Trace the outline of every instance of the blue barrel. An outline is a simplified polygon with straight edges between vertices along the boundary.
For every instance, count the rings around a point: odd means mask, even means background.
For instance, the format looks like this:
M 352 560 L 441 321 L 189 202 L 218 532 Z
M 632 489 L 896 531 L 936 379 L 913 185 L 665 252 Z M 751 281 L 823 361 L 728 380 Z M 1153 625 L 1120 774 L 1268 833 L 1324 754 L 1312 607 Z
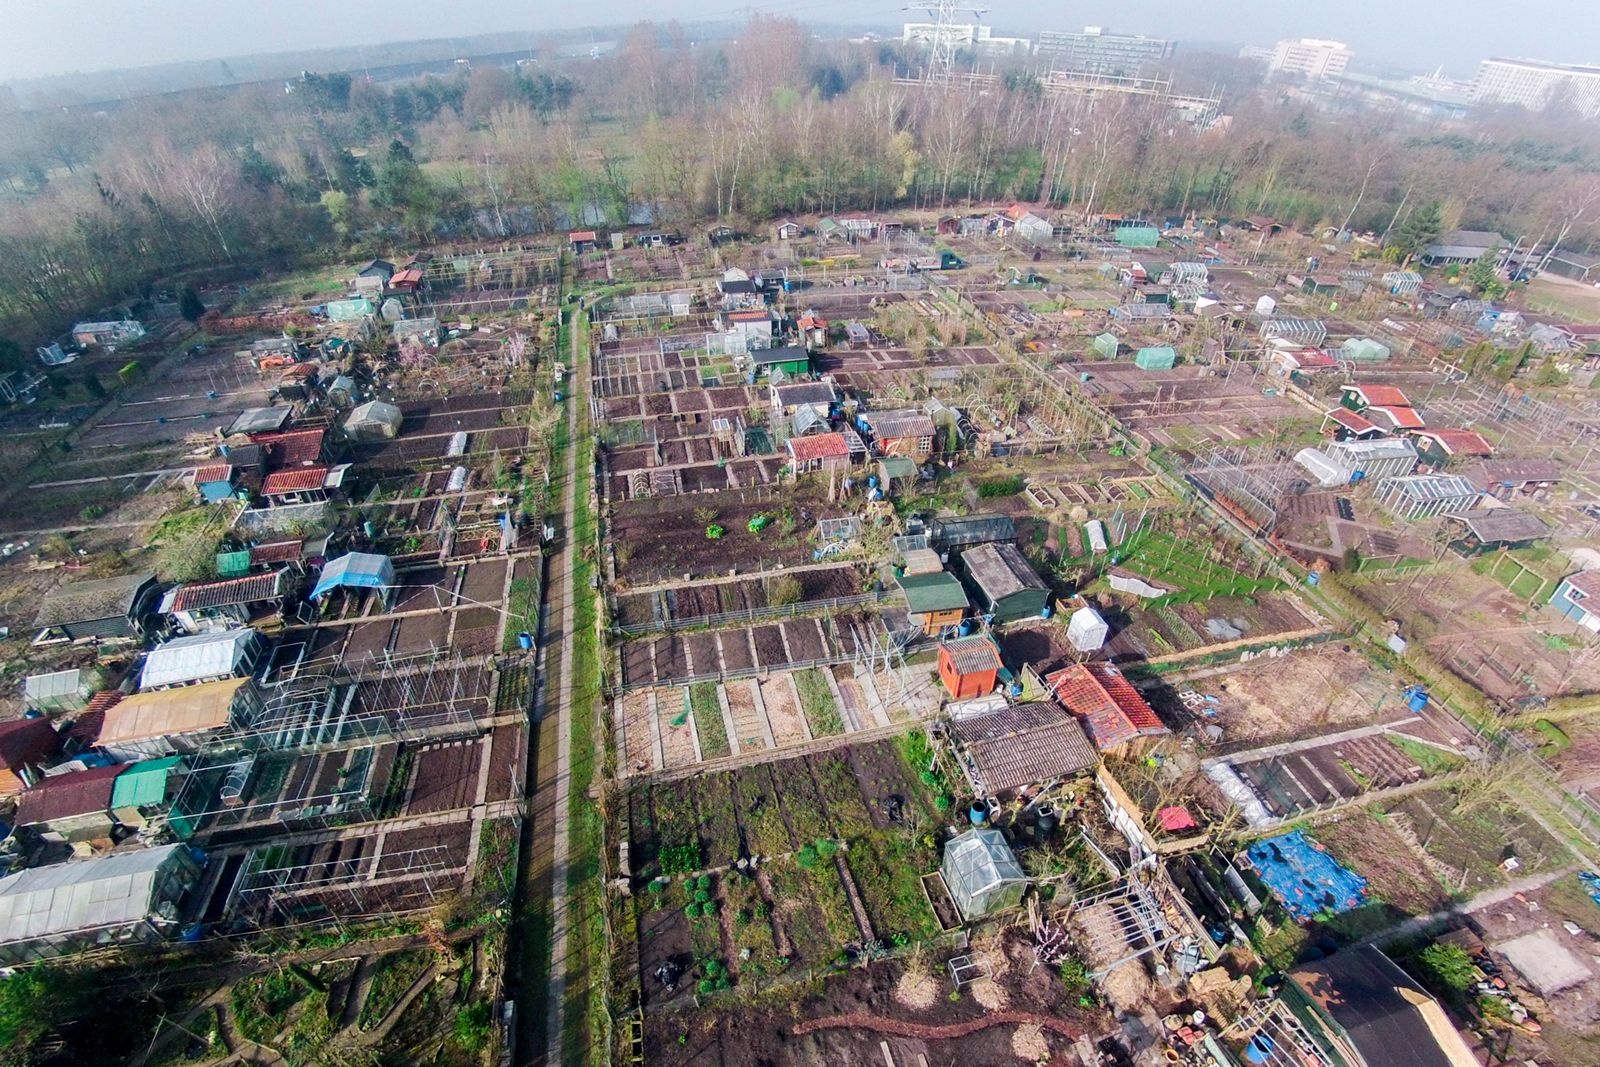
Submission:
M 1427 691 L 1422 686 L 1412 686 L 1406 693 L 1407 706 L 1414 713 L 1422 713 L 1426 708 L 1429 698 Z
M 1041 609 L 1039 618 L 1048 619 L 1052 617 L 1053 613 L 1053 606 L 1047 605 Z
M 969 809 L 969 819 L 973 826 L 981 826 L 987 820 L 988 814 L 987 807 L 980 802 L 974 802 Z
M 1247 1063 L 1255 1065 L 1265 1064 L 1271 1060 L 1275 1046 L 1272 1039 L 1263 1034 L 1257 1033 L 1244 1048 L 1244 1057 Z
M 532 635 L 526 631 L 518 633 L 518 643 L 520 648 L 526 651 L 532 649 L 534 644 Z
M 1306 583 L 1311 586 L 1316 586 L 1320 584 L 1320 577 L 1315 571 L 1307 574 L 1306 579 Z
M 1010 684 L 1009 691 L 1010 695 L 1014 698 L 1019 698 L 1023 692 L 1023 684 L 1019 681 L 1014 681 Z
M 879 478 L 875 475 L 869 475 L 867 480 L 868 488 L 877 488 L 879 484 Z
M 970 619 L 963 619 L 960 623 L 958 629 L 960 636 L 964 637 L 968 636 L 972 633 L 974 622 Z
M 559 403 L 564 401 L 564 394 L 559 390 L 554 391 L 554 398 L 555 402 Z

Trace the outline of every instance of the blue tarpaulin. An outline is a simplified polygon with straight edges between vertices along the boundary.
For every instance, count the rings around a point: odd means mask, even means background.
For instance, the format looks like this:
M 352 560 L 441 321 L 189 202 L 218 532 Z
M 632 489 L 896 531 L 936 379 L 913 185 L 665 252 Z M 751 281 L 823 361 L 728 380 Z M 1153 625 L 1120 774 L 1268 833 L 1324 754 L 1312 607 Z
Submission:
M 1367 903 L 1367 880 L 1339 863 L 1318 844 L 1306 838 L 1300 830 L 1257 842 L 1245 850 L 1248 861 L 1261 879 L 1297 921 L 1303 922 L 1325 913 L 1336 914 Z
M 389 557 L 382 555 L 352 552 L 331 561 L 324 567 L 310 598 L 316 600 L 326 593 L 336 588 L 391 588 L 396 584 L 394 567 Z

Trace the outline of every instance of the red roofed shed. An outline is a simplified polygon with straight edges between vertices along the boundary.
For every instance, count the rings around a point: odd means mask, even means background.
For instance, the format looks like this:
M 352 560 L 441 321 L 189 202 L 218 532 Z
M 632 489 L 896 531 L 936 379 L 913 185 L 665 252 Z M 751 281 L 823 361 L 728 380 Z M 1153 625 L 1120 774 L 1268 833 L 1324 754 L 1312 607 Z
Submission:
M 1109 664 L 1094 662 L 1069 666 L 1046 676 L 1044 680 L 1058 701 L 1082 720 L 1088 734 L 1101 751 L 1110 751 L 1147 737 L 1164 735 L 1170 732 L 1146 701 L 1116 667 Z

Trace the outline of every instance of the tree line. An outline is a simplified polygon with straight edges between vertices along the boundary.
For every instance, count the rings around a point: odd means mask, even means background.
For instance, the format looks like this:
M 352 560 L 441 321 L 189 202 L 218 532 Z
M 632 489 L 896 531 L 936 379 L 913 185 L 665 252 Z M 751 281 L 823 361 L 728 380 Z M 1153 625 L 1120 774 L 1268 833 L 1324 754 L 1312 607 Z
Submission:
M 254 86 L 131 103 L 111 113 L 59 110 L 0 114 L 0 315 L 0 334 L 27 348 L 77 316 L 143 293 L 170 276 L 293 265 L 455 239 L 474 240 L 644 219 L 678 229 L 709 217 L 753 223 L 792 213 L 937 208 L 1019 199 L 1086 216 L 1099 211 L 1230 216 L 1268 214 L 1298 228 L 1342 227 L 1379 233 L 1398 248 L 1422 234 L 1463 225 L 1582 250 L 1600 234 L 1600 130 L 1565 116 L 1494 112 L 1456 129 L 1388 116 L 1319 114 L 1246 80 L 1254 75 L 1226 66 L 1176 71 L 1177 78 L 1227 84 L 1223 122 L 1197 127 L 1151 98 L 1053 95 L 1026 61 L 1015 61 L 983 92 L 902 84 L 893 75 L 916 62 L 890 45 L 819 41 L 794 20 L 757 16 L 732 40 L 692 45 L 678 27 L 641 24 L 609 56 L 382 85 L 343 73 L 307 73 L 278 91 Z

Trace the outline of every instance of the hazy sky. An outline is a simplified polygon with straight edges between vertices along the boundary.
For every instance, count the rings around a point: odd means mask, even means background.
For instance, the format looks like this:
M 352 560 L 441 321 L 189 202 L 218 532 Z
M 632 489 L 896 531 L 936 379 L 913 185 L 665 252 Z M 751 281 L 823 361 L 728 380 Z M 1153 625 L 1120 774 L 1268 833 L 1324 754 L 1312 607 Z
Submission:
M 815 21 L 892 24 L 918 16 L 901 14 L 902 0 L 747 0 L 631 0 L 609 4 L 492 0 L 0 0 L 0 79 L 124 67 L 261 52 L 493 32 L 576 27 L 600 21 L 615 23 L 649 19 L 735 18 L 747 10 L 773 11 Z M 1516 5 L 1497 0 L 1348 0 L 1299 3 L 1292 0 L 1148 0 L 1140 5 L 1104 0 L 1064 3 L 1039 0 L 986 0 L 991 12 L 984 19 L 1003 31 L 1026 36 L 1044 28 L 1074 30 L 1086 24 L 1184 39 L 1235 40 L 1266 44 L 1285 36 L 1325 36 L 1347 41 L 1360 55 L 1422 68 L 1443 64 L 1459 74 L 1470 74 L 1481 57 L 1494 54 L 1600 64 L 1600 0 L 1528 0 Z

